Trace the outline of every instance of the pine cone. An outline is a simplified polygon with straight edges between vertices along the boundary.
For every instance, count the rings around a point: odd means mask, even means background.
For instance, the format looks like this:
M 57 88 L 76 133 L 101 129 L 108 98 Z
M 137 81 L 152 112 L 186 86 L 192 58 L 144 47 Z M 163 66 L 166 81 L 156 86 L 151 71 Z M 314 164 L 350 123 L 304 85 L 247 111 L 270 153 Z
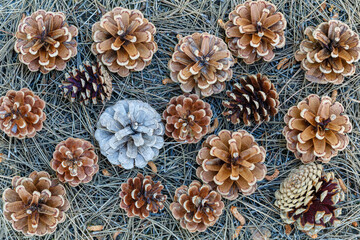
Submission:
M 75 38 L 78 34 L 78 30 L 74 25 L 69 26 L 65 21 L 66 15 L 61 12 L 47 12 L 43 10 L 38 10 L 30 16 L 23 18 L 20 23 L 17 30 L 16 35 L 17 40 L 14 47 L 15 51 L 19 54 L 19 61 L 27 65 L 30 71 L 40 71 L 45 74 L 55 69 L 61 71 L 65 69 L 66 63 L 69 59 L 77 54 L 77 43 Z
M 159 155 L 159 149 L 161 149 L 164 143 L 163 135 L 164 133 L 164 125 L 162 124 L 161 117 L 149 104 L 136 100 L 121 100 L 113 106 L 107 108 L 100 117 L 95 133 L 95 137 L 99 143 L 101 153 L 113 164 L 120 165 L 126 169 L 130 169 L 135 166 L 141 168 L 145 167 L 148 161 L 151 161 Z
M 49 173 L 42 171 L 40 172 L 32 172 L 27 178 L 16 176 L 12 179 L 12 188 L 7 188 L 3 193 L 3 212 L 5 219 L 11 222 L 13 228 L 17 231 L 22 232 L 26 235 L 31 235 L 42 236 L 54 232 L 58 223 L 63 223 L 66 217 L 65 213 L 69 208 L 69 203 L 66 197 L 66 193 L 65 188 L 54 179 L 51 179 Z
M 64 95 L 70 95 L 72 103 L 77 99 L 79 99 L 81 103 L 89 104 L 89 100 L 91 100 L 93 104 L 97 104 L 97 100 L 99 100 L 103 103 L 110 99 L 112 92 L 112 78 L 100 62 L 92 66 L 89 62 L 85 62 L 84 66 L 80 66 L 78 70 L 74 68 L 70 74 L 66 73 L 66 80 L 61 83 L 60 88 L 64 91 Z
M 275 205 L 280 209 L 281 217 L 286 224 L 290 224 L 294 223 L 298 229 L 303 231 L 310 236 L 316 236 L 317 233 L 326 227 L 326 223 L 330 223 L 331 225 L 338 226 L 340 222 L 337 218 L 341 213 L 341 209 L 337 208 L 335 205 L 339 202 L 344 200 L 344 194 L 333 172 L 325 173 L 324 174 L 322 165 L 313 163 L 310 163 L 293 170 L 290 174 L 281 184 L 280 189 L 276 191 L 275 195 L 276 199 Z
M 279 96 L 274 86 L 269 79 L 261 74 L 248 76 L 240 79 L 240 83 L 234 83 L 232 91 L 227 91 L 226 94 L 232 100 L 228 101 L 223 101 L 223 106 L 230 109 L 222 114 L 228 118 L 226 119 L 234 124 L 239 123 L 241 118 L 246 125 L 251 125 L 251 118 L 258 124 L 262 121 L 269 121 L 271 116 L 275 116 L 278 112 L 279 100 Z
M 176 220 L 180 220 L 180 224 L 182 228 L 187 229 L 191 232 L 197 232 L 195 231 L 204 232 L 208 226 L 212 226 L 216 223 L 222 213 L 225 204 L 221 200 L 221 195 L 215 191 L 211 190 L 210 186 L 205 184 L 203 185 L 198 181 L 193 181 L 189 187 L 183 185 L 175 191 L 174 202 L 170 204 L 170 209 L 173 215 Z
M 340 84 L 344 81 L 344 77 L 354 75 L 356 68 L 354 64 L 356 62 L 360 59 L 360 46 L 359 35 L 352 31 L 349 26 L 342 22 L 337 20 L 330 20 L 329 22 L 325 22 L 316 27 L 309 27 L 304 31 L 307 38 L 302 41 L 300 45 L 300 49 L 294 54 L 297 61 L 301 61 L 301 66 L 306 72 L 305 76 L 309 81 L 324 84 L 329 83 Z
M 210 104 L 207 103 L 201 100 L 198 95 L 194 94 L 187 94 L 176 97 L 173 97 L 170 101 L 166 109 L 163 113 L 163 117 L 166 121 L 165 130 L 166 136 L 173 137 L 176 141 L 188 143 L 195 143 L 201 140 L 201 138 L 207 134 L 210 128 L 210 122 L 213 115 Z
M 181 88 L 184 92 L 189 93 L 194 89 L 197 94 L 205 97 L 222 92 L 225 88 L 225 81 L 229 81 L 232 76 L 232 70 L 230 69 L 234 64 L 234 60 L 224 41 L 216 36 L 206 33 L 194 33 L 194 34 L 184 37 L 179 38 L 179 42 L 175 47 L 172 57 L 168 64 L 168 66 L 171 72 L 171 80 L 174 82 L 179 82 Z
M 233 200 L 237 198 L 239 191 L 246 195 L 250 195 L 256 190 L 257 186 L 256 182 L 262 180 L 265 176 L 267 171 L 266 167 L 263 163 L 265 160 L 265 149 L 258 146 L 253 137 L 253 136 L 244 130 L 241 130 L 234 132 L 227 130 L 223 130 L 219 132 L 218 136 L 214 135 L 209 136 L 202 146 L 197 156 L 196 161 L 200 165 L 197 169 L 196 175 L 205 183 L 208 183 L 213 188 L 217 187 L 217 191 L 226 199 Z
M 280 48 L 284 47 L 285 41 L 284 31 L 287 24 L 286 20 L 282 13 L 276 11 L 276 6 L 266 1 L 259 0 L 261 1 L 247 1 L 243 4 L 239 4 L 229 15 L 229 21 L 224 24 L 225 31 L 229 48 L 234 56 L 242 58 L 246 64 L 251 64 L 261 59 L 269 62 L 274 58 L 275 54 L 273 51 L 275 47 Z
M 21 139 L 26 137 L 30 138 L 35 136 L 36 132 L 41 130 L 43 127 L 43 123 L 46 119 L 46 116 L 43 110 L 45 107 L 45 102 L 42 100 L 30 90 L 26 88 L 24 88 L 19 91 L 9 90 L 6 95 L 0 98 L 0 129 L 4 131 L 9 137 L 15 137 Z
M 98 163 L 98 157 L 94 151 L 94 146 L 89 142 L 85 140 L 81 139 L 68 138 L 67 140 L 61 142 L 57 145 L 53 154 L 53 158 L 50 163 L 51 168 L 56 171 L 57 176 L 61 182 L 68 182 L 70 186 L 76 187 L 81 183 L 87 183 L 91 181 L 94 174 L 98 172 L 99 168 Z
M 150 176 L 144 176 L 138 172 L 137 177 L 128 179 L 126 183 L 121 184 L 121 189 L 120 196 L 121 200 L 120 207 L 126 211 L 128 217 L 138 216 L 142 219 L 148 217 L 150 213 L 156 213 L 164 208 L 164 203 L 167 197 L 160 192 L 164 187 L 159 180 L 156 184 Z
M 330 161 L 332 157 L 337 155 L 338 151 L 344 150 L 349 143 L 349 139 L 346 133 L 350 133 L 353 129 L 348 116 L 344 114 L 344 107 L 338 102 L 332 103 L 331 98 L 326 96 L 321 98 L 317 95 L 310 95 L 297 105 L 290 108 L 284 118 L 286 125 L 283 131 L 283 135 L 286 137 L 287 143 L 287 148 L 294 153 L 296 157 L 300 159 L 303 163 L 307 163 L 319 160 L 325 163 Z
M 112 72 L 118 73 L 120 76 L 125 77 L 129 75 L 131 71 L 141 71 L 150 64 L 154 53 L 157 51 L 157 45 L 154 39 L 154 34 L 157 32 L 155 26 L 146 19 L 140 11 L 136 10 L 131 10 L 119 7 L 116 8 L 102 16 L 101 20 L 93 25 L 92 30 L 93 34 L 92 37 L 94 41 L 92 45 L 92 51 L 102 62 Z

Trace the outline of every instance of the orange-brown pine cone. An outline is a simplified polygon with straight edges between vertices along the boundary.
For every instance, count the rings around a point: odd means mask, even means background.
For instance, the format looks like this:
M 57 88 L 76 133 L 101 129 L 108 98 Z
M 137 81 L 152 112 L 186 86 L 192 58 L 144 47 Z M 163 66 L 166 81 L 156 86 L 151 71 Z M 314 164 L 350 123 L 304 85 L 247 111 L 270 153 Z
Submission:
M 329 162 L 332 157 L 337 155 L 338 151 L 344 150 L 349 143 L 349 139 L 346 133 L 350 133 L 352 130 L 352 126 L 348 116 L 344 114 L 344 108 L 341 103 L 338 102 L 332 103 L 332 98 L 325 96 L 321 98 L 317 95 L 314 94 L 307 97 L 296 106 L 290 108 L 284 118 L 286 125 L 283 131 L 283 135 L 286 137 L 287 143 L 287 148 L 291 151 L 304 163 L 314 162 L 316 160 L 326 163 Z
M 23 177 L 15 176 L 12 180 L 12 188 L 6 188 L 2 195 L 3 203 L 3 212 L 5 219 L 11 222 L 13 228 L 17 231 L 21 232 L 26 235 L 32 235 L 41 236 L 52 233 L 56 230 L 57 223 L 63 223 L 66 217 L 65 213 L 69 208 L 69 203 L 66 197 L 66 192 L 64 187 L 55 179 L 51 179 L 49 173 L 42 171 L 40 172 L 33 172 L 27 177 Z
M 200 99 L 198 95 L 194 94 L 187 94 L 176 97 L 173 97 L 170 101 L 166 109 L 163 113 L 163 117 L 166 121 L 165 130 L 166 135 L 173 138 L 179 142 L 191 143 L 195 143 L 201 140 L 203 136 L 207 134 L 210 128 L 211 119 L 213 115 L 210 104 L 207 103 Z
M 70 186 L 76 187 L 81 183 L 87 183 L 91 181 L 94 175 L 98 172 L 99 168 L 98 163 L 98 157 L 94 151 L 94 146 L 89 142 L 85 140 L 77 138 L 68 138 L 57 145 L 53 154 L 53 158 L 50 163 L 51 168 L 56 171 L 57 176 L 61 182 L 68 182 Z
M 221 196 L 217 191 L 212 190 L 210 186 L 206 184 L 202 185 L 199 181 L 194 181 L 188 186 L 182 186 L 176 189 L 174 197 L 174 202 L 170 204 L 170 209 L 175 219 L 180 221 L 181 227 L 191 232 L 197 232 L 195 231 L 203 232 L 209 227 L 214 225 L 217 221 L 222 213 L 225 204 L 221 200 Z
M 77 54 L 77 43 L 75 38 L 78 34 L 78 30 L 74 25 L 69 26 L 65 21 L 66 15 L 61 12 L 47 12 L 43 10 L 38 10 L 30 16 L 23 18 L 20 23 L 17 30 L 16 35 L 17 40 L 14 47 L 15 51 L 19 54 L 19 61 L 27 65 L 30 71 L 40 71 L 45 74 L 54 69 L 61 71 L 65 69 L 66 63 L 69 59 Z
M 164 187 L 159 180 L 156 184 L 150 176 L 143 176 L 142 174 L 138 173 L 137 177 L 128 179 L 126 183 L 121 184 L 121 189 L 120 196 L 121 200 L 120 207 L 126 211 L 128 217 L 132 217 L 137 216 L 143 219 L 147 217 L 152 213 L 156 213 L 164 208 L 164 203 L 167 197 L 160 192 Z
M 46 119 L 46 116 L 43 110 L 45 107 L 45 102 L 36 95 L 30 90 L 26 88 L 24 88 L 19 91 L 9 90 L 6 95 L 0 98 L 0 129 L 4 131 L 9 137 L 15 137 L 21 139 L 26 137 L 30 138 L 35 136 L 36 132 L 41 130 L 43 127 L 43 123 Z
M 264 178 L 267 172 L 267 168 L 264 164 L 266 154 L 264 148 L 259 146 L 255 141 L 253 136 L 244 130 L 239 130 L 235 132 L 232 132 L 228 130 L 223 130 L 219 132 L 218 136 L 214 135 L 209 136 L 202 146 L 197 156 L 196 161 L 200 165 L 197 169 L 196 174 L 204 183 L 207 183 L 214 188 L 226 199 L 233 200 L 238 197 L 238 192 L 241 192 L 245 195 L 250 195 L 258 188 L 256 183 Z
M 171 59 L 168 64 L 168 66 L 171 72 L 171 80 L 174 82 L 179 82 L 181 88 L 184 92 L 189 93 L 194 89 L 197 94 L 205 97 L 222 92 L 225 88 L 225 82 L 230 80 L 232 76 L 232 72 L 231 68 L 234 64 L 234 60 L 224 41 L 216 36 L 206 33 L 195 33 L 185 37 L 181 37 L 178 44 L 176 45 Z
M 157 45 L 154 39 L 154 34 L 157 32 L 155 26 L 147 20 L 139 10 L 131 10 L 119 7 L 116 8 L 102 16 L 101 20 L 93 25 L 92 30 L 92 37 L 94 41 L 92 45 L 92 51 L 94 55 L 98 56 L 99 60 L 105 65 L 106 65 L 111 72 L 118 73 L 120 76 L 125 77 L 129 75 L 131 71 L 141 71 L 150 64 L 154 53 L 158 50 Z
M 265 61 L 270 61 L 275 57 L 274 48 L 282 48 L 285 44 L 285 39 L 284 32 L 287 23 L 285 18 L 282 13 L 276 11 L 276 6 L 269 2 L 261 0 L 259 1 L 247 1 L 243 4 L 239 4 L 229 15 L 229 21 L 224 24 L 225 31 L 229 48 L 233 54 L 235 56 L 243 59 L 246 64 L 251 64 L 261 59 Z
M 354 75 L 356 68 L 354 64 L 360 59 L 360 44 L 359 35 L 352 31 L 348 25 L 338 20 L 330 20 L 329 22 L 325 22 L 316 27 L 306 27 L 305 34 L 307 38 L 302 41 L 300 45 L 300 49 L 294 54 L 297 61 L 301 61 L 301 66 L 306 72 L 305 78 L 312 82 L 323 84 L 329 83 L 340 84 L 344 81 L 344 77 Z

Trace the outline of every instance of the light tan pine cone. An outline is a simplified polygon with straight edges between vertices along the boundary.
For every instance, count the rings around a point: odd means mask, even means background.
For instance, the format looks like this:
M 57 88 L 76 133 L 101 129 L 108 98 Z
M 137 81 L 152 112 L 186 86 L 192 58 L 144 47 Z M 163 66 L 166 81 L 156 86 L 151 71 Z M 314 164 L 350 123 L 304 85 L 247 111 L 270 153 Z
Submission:
M 15 176 L 12 180 L 12 188 L 7 188 L 3 193 L 2 198 L 4 203 L 3 208 L 3 212 L 5 219 L 11 222 L 13 228 L 17 231 L 21 232 L 26 235 L 31 235 L 42 236 L 54 232 L 58 223 L 63 223 L 66 217 L 65 213 L 69 208 L 69 203 L 66 197 L 66 192 L 64 187 L 55 179 L 51 179 L 49 174 L 43 171 L 41 172 L 33 172 L 27 177 L 23 177 Z
M 43 110 L 45 107 L 45 102 L 36 95 L 30 90 L 26 88 L 24 88 L 19 91 L 9 90 L 6 95 L 0 98 L 0 129 L 4 131 L 9 137 L 15 137 L 21 139 L 26 137 L 30 138 L 35 136 L 36 132 L 41 130 L 43 127 L 43 123 L 46 119 L 46 116 Z
M 197 232 L 195 231 L 203 232 L 209 227 L 214 225 L 217 221 L 222 213 L 223 212 L 224 204 L 221 200 L 221 195 L 215 191 L 207 184 L 202 185 L 199 181 L 194 181 L 188 186 L 182 186 L 175 191 L 174 202 L 170 204 L 170 209 L 175 219 L 180 221 L 180 224 L 182 228 L 186 229 L 190 232 Z
M 166 121 L 165 130 L 166 135 L 173 138 L 179 142 L 191 143 L 195 143 L 201 140 L 203 136 L 207 134 L 210 128 L 211 119 L 213 115 L 210 104 L 207 103 L 200 99 L 198 95 L 194 94 L 185 94 L 177 97 L 173 97 L 170 101 L 166 109 L 163 113 L 163 117 Z
M 102 16 L 101 20 L 93 25 L 92 30 L 92 37 L 94 41 L 92 45 L 92 51 L 94 55 L 98 56 L 99 60 L 105 65 L 106 65 L 111 72 L 118 73 L 120 76 L 125 77 L 129 75 L 131 71 L 141 71 L 150 64 L 154 53 L 157 51 L 157 45 L 154 40 L 154 36 L 156 32 L 155 26 L 145 18 L 139 10 L 130 10 L 125 8 L 117 7 L 111 11 Z
M 275 57 L 274 48 L 282 48 L 285 44 L 285 38 L 284 33 L 287 23 L 285 18 L 282 13 L 276 11 L 276 6 L 269 2 L 261 0 L 257 1 L 247 1 L 243 4 L 239 4 L 229 15 L 229 21 L 225 23 L 224 29 L 227 37 L 227 41 L 229 48 L 233 54 L 235 56 L 243 59 L 246 64 L 251 64 L 261 59 L 265 61 L 270 61 Z
M 171 72 L 171 80 L 174 82 L 179 82 L 181 88 L 184 92 L 189 93 L 195 89 L 196 93 L 205 97 L 222 92 L 225 88 L 225 82 L 230 80 L 232 76 L 232 72 L 231 68 L 234 64 L 234 60 L 224 41 L 217 37 L 208 33 L 195 33 L 185 37 L 178 36 L 179 42 L 175 47 L 172 57 L 168 64 L 168 66 Z
M 331 21 L 321 23 L 318 27 L 307 27 L 305 31 L 306 38 L 301 42 L 299 50 L 295 54 L 296 61 L 301 61 L 301 66 L 306 72 L 305 76 L 309 81 L 324 84 L 328 83 L 341 84 L 346 76 L 352 76 L 355 72 L 356 68 L 354 64 L 360 59 L 360 46 L 359 35 L 352 31 L 348 25 L 338 20 L 329 20 Z
M 81 183 L 87 183 L 91 181 L 94 175 L 98 172 L 99 168 L 98 163 L 98 157 L 94 151 L 94 146 L 89 142 L 85 140 L 81 139 L 68 138 L 57 145 L 53 154 L 53 158 L 50 163 L 51 168 L 56 171 L 57 176 L 60 181 L 66 183 L 73 187 L 77 186 Z
M 61 71 L 65 69 L 66 63 L 69 59 L 77 54 L 77 43 L 75 38 L 78 34 L 78 30 L 74 25 L 69 26 L 65 19 L 66 17 L 64 13 L 60 12 L 47 12 L 43 10 L 39 10 L 28 16 L 23 18 L 18 26 L 16 34 L 17 39 L 14 46 L 15 51 L 19 54 L 19 61 L 27 65 L 30 71 L 40 71 L 45 74 L 54 69 Z
M 132 217 L 137 216 L 143 219 L 149 216 L 150 213 L 156 213 L 164 208 L 164 203 L 167 197 L 160 192 L 164 187 L 159 180 L 156 184 L 150 176 L 143 176 L 142 174 L 138 173 L 137 177 L 128 179 L 126 183 L 121 184 L 121 189 L 120 196 L 121 200 L 120 207 L 126 211 L 128 217 Z
M 287 142 L 287 148 L 294 153 L 296 157 L 300 159 L 304 163 L 308 163 L 317 160 L 321 161 L 325 163 L 329 162 L 332 157 L 337 155 L 339 150 L 341 151 L 345 149 L 349 142 L 347 134 L 352 131 L 352 126 L 348 116 L 344 114 L 344 108 L 341 103 L 338 102 L 332 103 L 332 98 L 325 96 L 321 98 L 317 95 L 314 94 L 307 97 L 296 106 L 290 108 L 284 118 L 286 125 L 283 130 L 283 134 L 286 138 Z
M 209 136 L 203 144 L 197 156 L 196 161 L 200 165 L 197 169 L 196 174 L 204 183 L 208 183 L 220 193 L 225 199 L 233 200 L 238 197 L 238 192 L 241 192 L 245 195 L 250 195 L 258 188 L 256 183 L 264 178 L 267 172 L 267 168 L 264 164 L 266 154 L 265 153 L 265 149 L 261 147 L 255 142 L 254 137 L 244 130 L 239 130 L 235 132 L 232 132 L 228 130 L 223 130 L 219 132 L 218 136 L 214 135 Z

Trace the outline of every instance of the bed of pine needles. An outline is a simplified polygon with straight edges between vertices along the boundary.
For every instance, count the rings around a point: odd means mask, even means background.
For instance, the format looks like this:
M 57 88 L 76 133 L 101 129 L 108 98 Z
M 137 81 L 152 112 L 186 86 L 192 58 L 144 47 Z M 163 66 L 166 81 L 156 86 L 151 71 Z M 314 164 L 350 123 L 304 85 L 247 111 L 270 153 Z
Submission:
M 283 118 L 289 107 L 297 103 L 309 94 L 330 95 L 337 90 L 337 100 L 342 102 L 353 125 L 349 146 L 324 167 L 332 171 L 347 185 L 346 201 L 342 202 L 343 212 L 341 226 L 336 229 L 330 228 L 320 233 L 318 239 L 360 239 L 360 230 L 355 223 L 360 221 L 360 78 L 359 71 L 340 85 L 318 85 L 305 80 L 303 71 L 293 57 L 303 37 L 303 30 L 307 27 L 335 17 L 349 24 L 356 32 L 360 31 L 360 2 L 356 0 L 271 0 L 286 17 L 288 24 L 286 32 L 287 42 L 285 48 L 276 50 L 276 58 L 270 63 L 261 61 L 249 66 L 239 61 L 234 68 L 234 76 L 227 88 L 241 76 L 260 72 L 269 76 L 279 92 L 281 104 L 279 113 L 267 123 L 245 127 L 241 124 L 234 126 L 222 118 L 222 100 L 226 98 L 225 92 L 206 98 L 219 121 L 216 133 L 222 129 L 234 130 L 244 128 L 255 136 L 258 143 L 267 149 L 266 164 L 270 175 L 277 169 L 280 175 L 272 181 L 264 180 L 258 183 L 258 190 L 250 196 L 241 196 L 233 201 L 226 200 L 223 214 L 216 224 L 203 233 L 191 233 L 181 228 L 179 222 L 173 218 L 169 209 L 175 190 L 183 184 L 187 185 L 197 178 L 195 172 L 197 166 L 195 158 L 202 143 L 188 145 L 177 143 L 168 138 L 158 158 L 154 160 L 158 170 L 154 180 L 161 180 L 165 187 L 164 192 L 168 197 L 163 211 L 144 220 L 127 217 L 124 211 L 119 208 L 119 193 L 121 184 L 138 173 L 151 174 L 151 168 L 126 170 L 110 164 L 100 153 L 93 135 L 98 118 L 105 108 L 122 99 L 138 99 L 147 102 L 161 113 L 171 97 L 182 94 L 178 84 L 162 84 L 163 79 L 169 77 L 167 65 L 177 41 L 176 34 L 187 35 L 196 32 L 208 32 L 224 38 L 224 33 L 217 23 L 218 19 L 226 20 L 231 9 L 245 0 L 49 0 L 0 0 L 0 97 L 11 89 L 29 88 L 47 102 L 46 109 L 47 118 L 43 130 L 31 139 L 19 140 L 7 137 L 4 133 L 0 132 L 0 192 L 10 186 L 12 177 L 17 175 L 26 176 L 33 171 L 46 170 L 55 178 L 55 173 L 49 166 L 56 144 L 69 137 L 83 138 L 93 143 L 98 148 L 100 170 L 90 183 L 73 188 L 65 184 L 71 207 L 67 213 L 67 220 L 58 226 L 55 233 L 40 239 L 185 239 L 231 239 L 239 223 L 229 209 L 234 205 L 247 221 L 237 239 L 251 239 L 254 230 L 264 228 L 271 232 L 271 239 L 309 239 L 305 234 L 293 229 L 288 236 L 274 205 L 274 193 L 292 168 L 301 164 L 286 148 L 286 142 L 281 133 L 284 126 Z M 156 40 L 160 46 L 151 63 L 143 72 L 133 73 L 124 79 L 112 73 L 114 91 L 111 99 L 105 106 L 100 104 L 85 107 L 77 103 L 71 103 L 63 97 L 58 87 L 66 73 L 54 71 L 46 75 L 30 72 L 19 60 L 13 49 L 16 28 L 23 14 L 27 15 L 39 9 L 64 12 L 67 16 L 67 21 L 79 28 L 78 55 L 69 62 L 66 71 L 78 66 L 85 60 L 96 60 L 90 51 L 92 24 L 99 20 L 102 14 L 117 6 L 141 10 L 157 28 Z M 0 220 L 0 240 L 25 239 L 23 235 L 14 231 L 9 223 L 1 215 Z

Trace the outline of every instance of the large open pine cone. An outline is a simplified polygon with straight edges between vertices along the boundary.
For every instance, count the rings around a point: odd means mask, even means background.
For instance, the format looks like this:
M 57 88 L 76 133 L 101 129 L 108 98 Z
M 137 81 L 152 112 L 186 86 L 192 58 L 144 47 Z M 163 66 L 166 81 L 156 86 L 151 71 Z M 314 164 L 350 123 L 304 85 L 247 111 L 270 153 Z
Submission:
M 282 13 L 276 11 L 276 6 L 266 1 L 261 0 L 259 1 L 247 1 L 243 4 L 239 4 L 229 15 L 229 21 L 225 23 L 225 31 L 229 48 L 232 51 L 233 55 L 244 59 L 245 64 L 251 64 L 263 58 L 266 61 L 270 61 L 274 58 L 275 54 L 273 51 L 275 47 L 278 48 L 282 48 L 285 44 L 284 31 L 287 23 L 285 18 Z
M 234 60 L 224 41 L 216 36 L 206 33 L 195 33 L 185 37 L 180 37 L 179 42 L 175 47 L 171 60 L 169 61 L 168 66 L 171 72 L 171 80 L 174 82 L 179 82 L 181 89 L 188 94 L 194 90 L 199 95 L 208 96 L 219 93 L 225 89 L 225 82 L 230 80 L 232 76 L 232 72 L 231 68 L 234 64 Z
M 57 145 L 53 154 L 53 158 L 50 163 L 51 168 L 56 171 L 57 176 L 61 182 L 67 182 L 73 187 L 77 186 L 81 183 L 87 183 L 91 181 L 95 173 L 99 171 L 98 161 L 98 157 L 94 151 L 94 146 L 89 142 L 85 140 L 81 139 L 68 138 Z
M 332 103 L 332 98 L 325 96 L 321 98 L 317 95 L 310 95 L 297 105 L 290 108 L 284 118 L 286 125 L 283 131 L 283 133 L 287 141 L 287 148 L 294 153 L 296 157 L 300 159 L 304 163 L 308 163 L 317 160 L 324 162 L 329 162 L 332 157 L 337 155 L 338 151 L 344 150 L 349 143 L 349 139 L 346 133 L 352 132 L 352 126 L 348 116 L 344 114 L 344 108 L 341 103 L 338 102 Z
M 176 97 L 173 97 L 170 101 L 166 109 L 163 113 L 163 117 L 166 121 L 165 130 L 166 136 L 173 137 L 176 141 L 190 143 L 195 143 L 201 140 L 202 137 L 208 133 L 210 126 L 211 119 L 213 115 L 210 104 L 207 103 L 200 99 L 198 95 L 194 94 L 187 94 Z
M 113 164 L 120 165 L 126 169 L 130 169 L 135 166 L 141 168 L 145 167 L 147 163 L 155 158 L 159 155 L 159 149 L 161 149 L 164 143 L 163 135 L 164 133 L 164 126 L 161 120 L 161 116 L 147 103 L 137 100 L 120 100 L 114 105 L 106 109 L 101 115 L 97 124 L 97 129 L 95 132 L 95 137 L 99 143 L 101 153 Z
M 42 236 L 54 232 L 58 223 L 62 223 L 66 217 L 65 213 L 69 207 L 69 203 L 66 197 L 66 192 L 64 187 L 55 179 L 51 179 L 49 173 L 41 171 L 43 172 L 32 172 L 27 178 L 16 176 L 12 179 L 12 188 L 5 189 L 2 198 L 4 203 L 3 208 L 3 212 L 5 219 L 11 222 L 14 229 L 22 232 L 26 235 L 33 235 Z
M 344 200 L 344 192 L 342 191 L 338 181 L 334 176 L 333 172 L 324 173 L 322 165 L 313 163 L 305 165 L 302 165 L 298 168 L 293 170 L 285 180 L 281 183 L 280 188 L 275 194 L 276 200 L 275 204 L 280 210 L 281 217 L 286 224 L 295 224 L 299 230 L 306 232 L 310 236 L 315 237 L 318 232 L 325 228 L 327 223 L 337 226 L 341 223 L 337 218 L 341 213 L 341 209 L 336 207 L 337 203 Z
M 197 231 L 201 232 L 205 231 L 207 227 L 212 226 L 216 223 L 222 213 L 225 204 L 221 200 L 221 195 L 215 191 L 207 184 L 202 185 L 199 181 L 194 181 L 188 186 L 182 186 L 176 189 L 174 197 L 174 202 L 170 204 L 170 209 L 175 219 L 180 220 L 180 224 L 182 228 L 187 229 L 191 232 L 195 232 Z
M 9 137 L 15 137 L 21 139 L 27 137 L 31 138 L 35 136 L 36 132 L 41 130 L 43 127 L 43 123 L 46 119 L 46 116 L 43 110 L 45 107 L 45 102 L 36 95 L 30 90 L 26 88 L 24 88 L 19 91 L 9 90 L 6 95 L 0 98 L 0 129 L 4 131 Z
M 112 78 L 105 68 L 101 62 L 99 62 L 93 65 L 88 62 L 85 63 L 77 69 L 74 68 L 72 72 L 66 74 L 66 80 L 61 83 L 60 88 L 64 91 L 64 95 L 69 95 L 73 103 L 77 98 L 82 103 L 88 105 L 90 100 L 95 105 L 99 99 L 103 103 L 110 99 L 112 92 Z
M 116 8 L 102 16 L 101 20 L 93 25 L 92 29 L 94 42 L 92 45 L 92 52 L 99 57 L 103 64 L 107 66 L 110 71 L 117 73 L 123 77 L 130 75 L 130 71 L 140 71 L 150 64 L 154 53 L 157 51 L 157 45 L 154 39 L 154 34 L 157 32 L 155 26 L 147 20 L 139 10 L 131 10 L 119 7 Z
M 121 200 L 120 207 L 126 211 L 128 217 L 138 216 L 142 219 L 148 217 L 150 213 L 156 213 L 164 208 L 164 203 L 167 197 L 160 192 L 164 187 L 159 180 L 156 184 L 150 176 L 143 176 L 142 174 L 138 173 L 137 177 L 128 179 L 126 183 L 121 184 L 121 190 L 120 194 Z
M 78 30 L 74 25 L 69 26 L 65 21 L 66 15 L 61 12 L 47 12 L 43 10 L 38 10 L 30 16 L 23 18 L 20 23 L 17 30 L 16 35 L 17 40 L 14 47 L 15 51 L 19 54 L 19 60 L 23 63 L 27 65 L 30 71 L 36 71 L 40 70 L 43 73 L 47 73 L 50 71 L 55 69 L 60 71 L 64 70 L 66 66 L 66 62 L 77 54 L 77 43 L 75 38 L 78 34 Z
M 228 101 L 223 101 L 224 106 L 229 109 L 222 114 L 228 118 L 226 119 L 234 124 L 239 123 L 241 118 L 246 125 L 251 125 L 251 118 L 258 124 L 262 121 L 270 121 L 270 116 L 274 116 L 278 113 L 279 100 L 279 96 L 274 86 L 268 78 L 260 73 L 256 75 L 251 75 L 240 79 L 240 83 L 234 83 L 232 91 L 227 91 L 226 94 L 232 100 Z
M 218 136 L 214 135 L 209 136 L 202 146 L 197 156 L 196 160 L 199 165 L 196 172 L 197 176 L 204 182 L 209 184 L 219 192 L 224 198 L 232 200 L 237 199 L 239 191 L 246 195 L 250 195 L 258 188 L 256 183 L 264 178 L 267 172 L 266 166 L 263 164 L 265 160 L 265 149 L 261 147 L 255 142 L 254 137 L 244 130 L 241 130 L 234 132 L 227 130 L 223 130 L 219 132 Z
M 354 64 L 356 62 L 360 59 L 360 46 L 359 35 L 352 31 L 348 25 L 338 20 L 330 20 L 329 22 L 325 22 L 316 27 L 309 27 L 304 31 L 307 38 L 302 41 L 300 45 L 300 49 L 294 54 L 297 61 L 301 61 L 301 65 L 304 70 L 306 70 L 306 79 L 313 82 L 324 84 L 329 83 L 340 84 L 344 81 L 344 77 L 354 75 L 356 68 Z

